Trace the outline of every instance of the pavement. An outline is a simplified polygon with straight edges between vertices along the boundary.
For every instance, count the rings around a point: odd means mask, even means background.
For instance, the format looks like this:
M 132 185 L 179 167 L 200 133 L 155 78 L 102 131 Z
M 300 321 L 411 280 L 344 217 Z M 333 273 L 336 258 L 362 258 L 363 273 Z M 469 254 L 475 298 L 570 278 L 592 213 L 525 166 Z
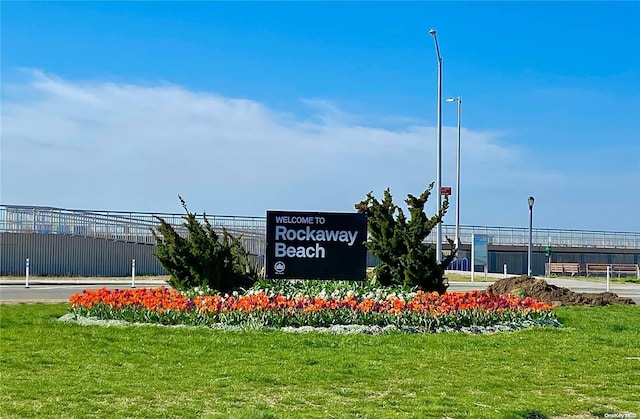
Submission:
M 131 278 L 63 278 L 31 277 L 27 288 L 25 278 L 13 277 L 0 277 L 0 303 L 55 302 L 66 302 L 72 294 L 91 289 L 99 289 L 105 287 L 113 289 L 156 287 L 168 285 L 164 278 L 137 277 L 133 283 Z M 585 279 L 566 279 L 537 277 L 544 279 L 550 284 L 571 289 L 576 292 L 597 293 L 606 292 L 606 283 L 602 281 L 589 281 Z M 503 274 L 489 273 L 485 282 L 483 273 L 476 273 L 474 282 L 465 280 L 461 281 L 450 281 L 449 291 L 458 291 L 484 290 L 495 281 L 504 277 Z M 632 298 L 636 304 L 640 305 L 640 284 L 628 283 L 610 283 L 609 291 L 623 297 Z M 451 272 L 447 273 L 457 273 L 468 276 L 468 272 Z
M 0 304 L 45 302 L 45 303 L 68 302 L 71 295 L 87 290 L 96 290 L 105 287 L 111 289 L 140 288 L 154 288 L 168 285 L 165 280 L 158 278 L 136 278 L 134 282 L 129 278 L 108 279 L 102 278 L 86 278 L 82 277 L 64 278 L 33 277 L 29 279 L 27 288 L 26 278 L 8 277 L 0 277 Z

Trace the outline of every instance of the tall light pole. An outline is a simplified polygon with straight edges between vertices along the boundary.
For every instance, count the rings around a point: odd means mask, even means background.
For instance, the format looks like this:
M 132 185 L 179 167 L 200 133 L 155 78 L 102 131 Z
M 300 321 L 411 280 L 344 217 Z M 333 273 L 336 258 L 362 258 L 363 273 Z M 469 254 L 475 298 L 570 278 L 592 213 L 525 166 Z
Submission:
M 461 102 L 462 104 L 461 95 L 456 98 L 448 98 L 446 102 L 457 102 L 457 115 L 458 129 L 457 150 L 456 173 L 456 211 L 455 216 L 456 220 L 455 233 L 455 242 L 456 250 L 459 249 L 460 243 L 460 161 L 461 139 Z
M 441 176 L 442 172 L 441 163 L 442 123 L 442 58 L 440 54 L 439 46 L 435 29 L 432 29 L 428 32 L 433 36 L 435 44 L 436 52 L 438 63 L 438 88 L 437 99 L 438 103 L 437 108 L 437 139 L 436 164 L 437 168 L 436 181 L 437 203 L 437 214 L 440 213 L 442 206 L 441 183 Z M 438 263 L 442 260 L 442 221 L 439 221 L 436 226 L 436 259 Z
M 528 253 L 528 264 L 527 273 L 528 277 L 531 277 L 532 269 L 531 271 L 532 248 L 532 225 L 533 213 L 534 197 L 530 196 L 528 199 L 529 213 L 529 230 Z

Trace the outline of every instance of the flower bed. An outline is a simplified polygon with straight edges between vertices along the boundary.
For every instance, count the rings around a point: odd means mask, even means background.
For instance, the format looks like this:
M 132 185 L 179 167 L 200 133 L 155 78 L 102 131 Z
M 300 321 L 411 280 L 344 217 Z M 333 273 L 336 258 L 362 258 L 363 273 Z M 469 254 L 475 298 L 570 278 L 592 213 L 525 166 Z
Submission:
M 84 291 L 71 297 L 70 311 L 77 316 L 121 320 L 132 322 L 213 326 L 218 325 L 238 326 L 247 325 L 266 327 L 327 327 L 339 325 L 359 325 L 381 327 L 391 326 L 395 329 L 412 331 L 429 332 L 441 330 L 459 330 L 463 328 L 504 324 L 558 324 L 555 315 L 550 305 L 528 298 L 522 299 L 514 295 L 502 296 L 480 291 L 464 292 L 450 292 L 440 295 L 436 293 L 412 292 L 399 293 L 374 290 L 360 294 L 350 290 L 343 293 L 336 289 L 330 295 L 323 291 L 311 296 L 304 294 L 288 295 L 263 289 L 254 289 L 242 294 L 224 295 L 193 292 L 188 294 L 183 294 L 171 288 L 162 287 L 154 289 L 144 288 L 137 289 Z

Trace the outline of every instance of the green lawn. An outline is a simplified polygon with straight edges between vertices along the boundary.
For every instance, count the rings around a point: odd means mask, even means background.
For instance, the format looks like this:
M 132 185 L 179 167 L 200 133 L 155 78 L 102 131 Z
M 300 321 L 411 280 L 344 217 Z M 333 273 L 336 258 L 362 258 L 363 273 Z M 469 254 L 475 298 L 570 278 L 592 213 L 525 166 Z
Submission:
M 449 282 L 469 282 L 471 279 L 471 274 L 445 273 L 445 276 Z M 475 272 L 474 281 L 479 282 L 484 281 L 484 272 Z M 500 280 L 503 276 L 497 277 L 488 276 L 487 281 L 491 282 Z M 513 274 L 508 276 L 514 276 Z
M 0 305 L 0 416 L 4 418 L 43 417 L 165 417 L 316 418 L 471 417 L 506 418 L 587 415 L 604 416 L 608 413 L 640 413 L 640 307 L 562 308 L 558 310 L 564 329 L 533 329 L 494 335 L 359 335 L 289 334 L 277 331 L 231 332 L 151 326 L 135 327 L 82 326 L 57 322 L 57 318 L 66 313 L 66 304 Z

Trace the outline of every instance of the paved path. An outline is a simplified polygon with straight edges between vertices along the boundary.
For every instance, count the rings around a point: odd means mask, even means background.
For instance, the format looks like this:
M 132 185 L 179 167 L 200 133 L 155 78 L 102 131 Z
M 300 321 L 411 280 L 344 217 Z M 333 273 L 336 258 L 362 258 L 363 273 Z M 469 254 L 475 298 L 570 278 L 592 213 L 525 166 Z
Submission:
M 119 289 L 130 288 L 132 284 L 131 279 L 105 280 L 98 278 L 48 279 L 38 278 L 30 281 L 29 288 L 25 288 L 25 282 L 16 278 L 6 279 L 0 278 L 0 303 L 39 302 L 66 302 L 72 294 L 80 292 L 86 289 L 98 289 L 105 287 L 112 289 Z M 548 283 L 561 287 L 565 287 L 577 292 L 599 293 L 606 291 L 606 283 L 600 282 L 568 279 L 544 278 Z M 490 274 L 488 282 L 480 281 L 450 282 L 449 290 L 457 291 L 484 290 L 497 279 L 502 278 L 502 274 Z M 610 291 L 620 296 L 631 298 L 640 306 L 640 284 L 625 283 L 627 284 L 614 283 L 610 285 Z M 136 288 L 151 287 L 156 287 L 167 285 L 165 281 L 158 279 L 136 279 L 135 284 Z M 475 279 L 485 279 L 481 276 Z
M 29 281 L 29 288 L 25 288 L 25 280 L 21 281 L 0 279 L 0 303 L 41 302 L 67 302 L 72 294 L 88 290 L 96 290 L 105 287 L 112 289 L 123 289 L 132 287 L 132 279 L 124 280 L 77 279 L 62 279 L 45 280 L 41 279 Z M 135 280 L 135 288 L 167 286 L 167 282 L 160 280 L 145 280 Z

